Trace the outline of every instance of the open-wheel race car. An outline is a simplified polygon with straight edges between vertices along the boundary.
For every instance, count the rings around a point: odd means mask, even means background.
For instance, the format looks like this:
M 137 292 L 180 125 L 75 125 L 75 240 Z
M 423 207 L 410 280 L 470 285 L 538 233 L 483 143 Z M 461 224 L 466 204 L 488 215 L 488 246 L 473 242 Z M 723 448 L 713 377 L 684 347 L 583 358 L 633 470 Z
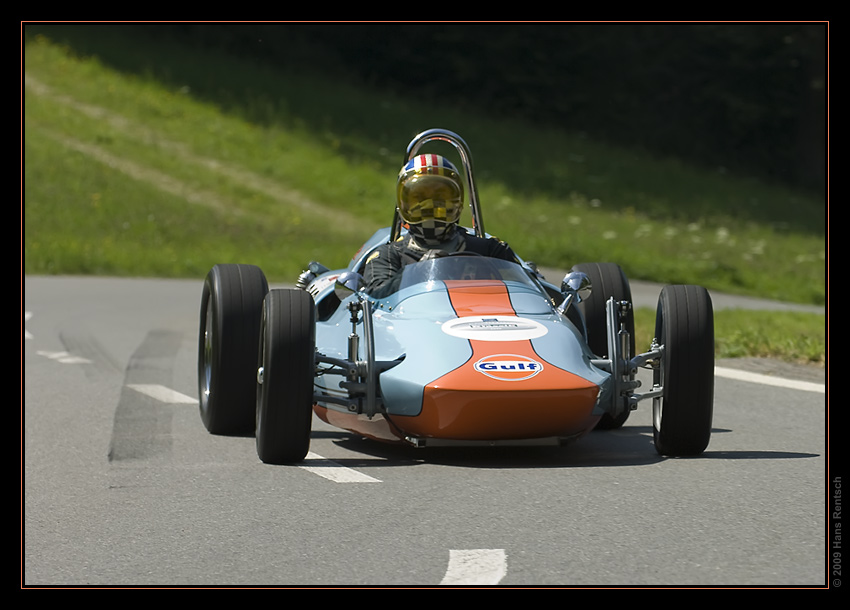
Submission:
M 259 459 L 272 464 L 298 463 L 309 451 L 313 413 L 326 423 L 368 438 L 414 446 L 515 444 L 572 441 L 597 428 L 619 428 L 642 400 L 651 401 L 655 448 L 664 456 L 700 455 L 709 443 L 712 421 L 714 377 L 713 305 L 705 288 L 689 285 L 664 286 L 658 300 L 654 340 L 645 352 L 636 353 L 630 285 L 619 265 L 612 263 L 575 264 L 558 287 L 545 281 L 531 262 L 504 260 L 464 251 L 409 264 L 401 269 L 392 293 L 376 296 L 367 292 L 363 277 L 365 263 L 379 246 L 398 240 L 408 229 L 397 208 L 392 225 L 375 233 L 342 269 L 331 270 L 313 261 L 294 288 L 270 288 L 262 270 L 249 264 L 222 264 L 212 267 L 204 283 L 200 313 L 198 373 L 201 419 L 211 434 L 255 434 Z M 406 164 L 430 141 L 448 142 L 459 155 L 468 194 L 474 235 L 486 238 L 469 149 L 456 133 L 434 128 L 417 135 L 406 148 Z M 639 368 L 652 369 L 653 385 L 642 392 L 636 375 Z

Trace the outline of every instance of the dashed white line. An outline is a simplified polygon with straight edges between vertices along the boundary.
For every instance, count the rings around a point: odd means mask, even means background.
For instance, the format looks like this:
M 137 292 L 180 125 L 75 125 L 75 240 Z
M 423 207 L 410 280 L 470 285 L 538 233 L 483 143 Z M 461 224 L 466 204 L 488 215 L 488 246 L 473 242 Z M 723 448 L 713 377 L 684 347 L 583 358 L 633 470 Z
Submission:
M 334 482 L 343 483 L 368 483 L 381 482 L 380 480 L 341 465 L 313 452 L 309 452 L 303 463 L 298 465 L 302 469 Z M 196 399 L 161 385 L 153 384 L 127 384 L 129 388 L 162 402 L 172 404 L 198 404 Z
M 300 468 L 329 480 L 340 483 L 369 483 L 380 482 L 382 481 L 354 470 L 340 465 L 330 460 L 312 452 L 308 452 L 304 462 L 299 465 Z
M 65 364 L 81 364 L 90 363 L 91 361 L 85 358 L 73 355 L 68 352 L 64 351 L 51 352 L 47 351 L 37 351 L 37 354 L 62 363 Z
M 496 585 L 503 579 L 507 572 L 506 552 L 502 549 L 473 549 L 469 550 L 450 550 L 449 564 L 445 575 L 440 584 L 449 586 L 456 585 Z
M 174 404 L 197 404 L 197 399 L 191 397 L 161 385 L 151 384 L 129 384 L 128 387 L 162 402 Z
M 714 372 L 718 376 L 738 380 L 758 383 L 772 386 L 812 392 L 825 393 L 825 385 L 823 384 L 787 379 L 748 372 L 736 369 L 732 369 L 716 367 Z

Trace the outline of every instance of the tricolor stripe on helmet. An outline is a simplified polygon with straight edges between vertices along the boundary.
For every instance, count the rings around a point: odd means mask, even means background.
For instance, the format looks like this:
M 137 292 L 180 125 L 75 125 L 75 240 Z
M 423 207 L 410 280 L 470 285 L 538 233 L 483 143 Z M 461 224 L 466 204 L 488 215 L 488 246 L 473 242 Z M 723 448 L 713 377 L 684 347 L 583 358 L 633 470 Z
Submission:
M 453 173 L 457 174 L 457 170 L 453 164 L 442 156 L 433 154 L 426 154 L 418 155 L 408 161 L 408 162 L 402 169 L 400 173 L 403 174 L 412 171 L 416 173 L 434 173 L 440 175 L 445 175 L 448 173 Z

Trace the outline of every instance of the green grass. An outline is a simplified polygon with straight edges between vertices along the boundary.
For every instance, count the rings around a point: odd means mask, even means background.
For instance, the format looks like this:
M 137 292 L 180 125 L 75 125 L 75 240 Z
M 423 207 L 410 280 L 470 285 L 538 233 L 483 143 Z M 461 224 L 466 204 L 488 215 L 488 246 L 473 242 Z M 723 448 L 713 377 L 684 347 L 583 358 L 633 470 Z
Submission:
M 824 316 L 808 313 L 788 311 L 755 311 L 739 309 L 735 310 L 720 309 L 714 311 L 715 337 L 715 358 L 773 358 L 791 362 L 826 367 L 826 332 Z M 654 309 L 639 308 L 635 310 L 636 348 L 642 350 L 649 346 L 653 338 L 656 313 Z
M 460 132 L 472 149 L 487 230 L 509 241 L 522 256 L 543 266 L 566 268 L 581 261 L 618 261 L 631 279 L 703 285 L 712 290 L 805 303 L 826 303 L 826 207 L 822 199 L 714 169 L 700 169 L 635 151 L 622 150 L 554 129 L 543 130 L 520 121 L 494 121 L 403 99 L 284 68 L 245 63 L 233 57 L 142 40 L 126 41 L 119 27 L 43 27 L 46 36 L 28 36 L 24 53 L 23 271 L 28 274 L 87 274 L 200 278 L 217 262 L 250 262 L 260 265 L 271 280 L 292 282 L 310 259 L 332 267 L 343 266 L 368 235 L 391 221 L 395 175 L 411 136 L 431 126 Z M 825 350 L 824 317 L 810 315 L 791 320 L 780 314 L 717 312 L 718 355 L 763 355 L 822 363 Z

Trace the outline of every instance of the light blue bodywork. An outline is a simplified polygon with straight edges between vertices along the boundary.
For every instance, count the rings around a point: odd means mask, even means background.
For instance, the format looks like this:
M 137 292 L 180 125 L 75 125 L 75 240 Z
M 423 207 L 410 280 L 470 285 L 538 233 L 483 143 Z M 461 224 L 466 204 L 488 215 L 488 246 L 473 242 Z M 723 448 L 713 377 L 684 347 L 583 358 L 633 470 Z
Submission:
M 399 362 L 380 374 L 380 391 L 384 408 L 390 414 L 414 416 L 420 413 L 425 386 L 467 362 L 473 354 L 469 340 L 442 332 L 442 324 L 457 318 L 444 283 L 438 280 L 421 282 L 405 287 L 384 299 L 372 300 L 375 360 Z M 547 363 L 577 375 L 599 386 L 600 391 L 594 414 L 601 414 L 611 411 L 612 386 L 610 374 L 590 363 L 594 358 L 580 332 L 568 318 L 557 310 L 549 295 L 530 269 L 515 265 L 518 281 L 505 280 L 511 304 L 517 316 L 545 326 L 545 335 L 531 339 L 534 352 Z M 314 279 L 307 288 L 318 305 L 327 299 L 338 307 L 331 309 L 326 302 L 323 309 L 333 311 L 316 325 L 316 348 L 319 353 L 332 358 L 345 359 L 349 356 L 348 337 L 353 333 L 348 304 L 355 294 L 340 302 L 334 291 L 335 279 L 345 271 L 360 271 L 365 260 L 374 249 L 388 240 L 389 228 L 376 233 L 352 259 L 347 269 L 326 272 Z M 332 395 L 344 395 L 338 375 L 316 375 L 316 392 Z M 358 335 L 363 333 L 362 319 L 355 328 Z M 329 408 L 338 408 L 331 404 L 318 403 Z

